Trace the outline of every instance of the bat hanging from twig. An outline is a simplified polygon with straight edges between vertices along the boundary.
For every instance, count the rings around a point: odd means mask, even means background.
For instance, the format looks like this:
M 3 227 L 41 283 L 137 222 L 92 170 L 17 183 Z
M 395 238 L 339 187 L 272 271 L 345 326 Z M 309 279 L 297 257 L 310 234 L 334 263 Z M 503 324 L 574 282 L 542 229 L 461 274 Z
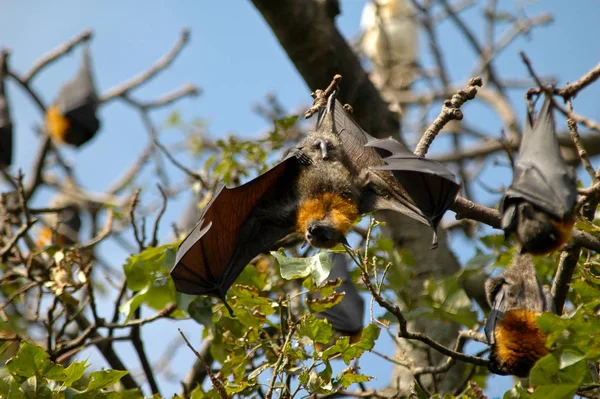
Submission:
M 528 111 L 518 159 L 515 164 L 512 184 L 505 193 L 501 206 L 502 218 L 502 228 L 507 236 L 514 234 L 521 247 L 521 252 L 536 255 L 543 255 L 559 249 L 570 238 L 575 220 L 575 208 L 577 196 L 577 188 L 573 171 L 567 164 L 562 156 L 556 135 L 551 98 L 546 97 L 537 120 L 533 121 L 533 113 Z
M 293 232 L 301 234 L 310 245 L 328 249 L 340 243 L 346 243 L 345 236 L 361 214 L 386 209 L 402 213 L 433 227 L 434 232 L 444 213 L 453 202 L 459 187 L 450 171 L 441 163 L 417 157 L 394 139 L 377 140 L 370 136 L 355 122 L 336 97 L 335 89 L 328 97 L 326 105 L 320 107 L 316 128 L 278 164 L 264 174 L 236 188 L 220 187 L 204 211 L 199 222 L 178 248 L 175 267 L 170 271 L 177 290 L 184 293 L 210 295 L 225 300 L 226 292 L 250 260 L 261 252 L 271 249 L 281 239 Z M 434 233 L 434 247 L 437 243 L 437 237 Z
M 485 333 L 492 350 L 490 355 L 489 370 L 494 373 L 502 375 L 513 375 L 523 378 L 527 377 L 531 369 L 537 360 L 549 353 L 546 347 L 546 335 L 539 329 L 537 318 L 542 312 L 549 311 L 555 312 L 554 307 L 554 301 L 549 291 L 542 288 L 539 283 L 531 257 L 527 255 L 516 254 L 512 264 L 501 276 L 488 279 L 485 285 L 487 299 L 492 309 L 488 316 L 485 328 Z

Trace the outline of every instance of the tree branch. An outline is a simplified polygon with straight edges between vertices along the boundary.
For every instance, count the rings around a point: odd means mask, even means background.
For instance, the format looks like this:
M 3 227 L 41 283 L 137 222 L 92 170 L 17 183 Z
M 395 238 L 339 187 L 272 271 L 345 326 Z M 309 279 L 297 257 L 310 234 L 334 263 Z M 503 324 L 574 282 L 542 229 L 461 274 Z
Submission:
M 125 95 L 130 91 L 145 83 L 155 76 L 155 75 L 169 66 L 173 62 L 184 46 L 188 43 L 190 34 L 188 29 L 183 29 L 178 40 L 175 44 L 172 49 L 153 65 L 149 68 L 131 79 L 111 89 L 101 97 L 100 102 L 103 103 L 107 102 L 117 97 Z

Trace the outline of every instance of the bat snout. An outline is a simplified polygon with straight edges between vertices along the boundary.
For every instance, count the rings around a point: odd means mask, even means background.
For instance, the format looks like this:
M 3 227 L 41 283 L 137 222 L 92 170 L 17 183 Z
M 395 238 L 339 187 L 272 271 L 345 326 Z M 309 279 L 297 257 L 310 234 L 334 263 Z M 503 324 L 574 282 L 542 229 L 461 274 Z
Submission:
M 312 222 L 308 224 L 305 235 L 305 237 L 308 243 L 314 247 L 325 248 L 329 248 L 333 247 L 339 243 L 341 238 L 341 235 L 334 227 L 322 222 Z

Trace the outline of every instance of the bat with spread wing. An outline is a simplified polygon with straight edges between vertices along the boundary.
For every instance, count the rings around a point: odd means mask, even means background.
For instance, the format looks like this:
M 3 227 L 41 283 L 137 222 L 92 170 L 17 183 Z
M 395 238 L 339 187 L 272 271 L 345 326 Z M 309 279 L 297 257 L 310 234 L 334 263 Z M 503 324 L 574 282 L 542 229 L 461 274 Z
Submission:
M 241 186 L 231 189 L 223 187 L 219 188 L 201 216 L 200 221 L 180 245 L 171 274 L 177 290 L 184 293 L 209 295 L 224 299 L 227 291 L 250 260 L 258 254 L 272 248 L 281 239 L 293 232 L 301 234 L 311 246 L 329 248 L 346 241 L 345 236 L 360 214 L 386 209 L 403 213 L 435 228 L 444 212 L 452 203 L 458 188 L 451 173 L 442 165 L 429 160 L 408 156 L 408 151 L 401 144 L 390 139 L 380 143 L 364 132 L 337 100 L 334 92 L 319 112 L 316 127 L 283 161 L 262 175 Z
M 69 144 L 78 147 L 92 139 L 100 127 L 100 123 L 96 115 L 98 100 L 91 69 L 91 64 L 89 50 L 86 45 L 84 50 L 82 63 L 78 72 L 72 80 L 62 86 L 56 99 L 46 112 L 46 124 L 50 135 L 56 142 Z
M 537 119 L 533 121 L 532 115 L 528 113 L 523 136 L 519 151 L 519 158 L 515 164 L 512 184 L 505 193 L 501 206 L 502 218 L 502 227 L 508 237 L 514 233 L 520 245 L 522 253 L 530 253 L 534 255 L 543 255 L 557 250 L 570 238 L 575 219 L 574 211 L 577 197 L 577 189 L 574 174 L 563 158 L 555 132 L 552 101 L 547 96 Z
M 0 65 L 0 139 L 0 168 L 5 168 L 11 165 L 12 161 L 13 147 L 13 125 L 10 113 L 8 101 L 6 94 L 5 84 L 6 68 L 7 68 L 5 58 L 3 58 L 3 62 Z
M 332 264 L 332 268 L 328 280 L 341 279 L 341 283 L 336 289 L 336 293 L 344 293 L 343 299 L 336 305 L 322 312 L 315 314 L 319 317 L 326 319 L 331 325 L 336 334 L 334 334 L 334 338 L 341 336 L 350 336 L 350 343 L 355 343 L 360 339 L 364 324 L 365 302 L 357 290 L 351 278 L 348 268 L 348 261 L 344 254 L 332 254 L 330 257 Z M 309 296 L 309 300 L 315 300 L 316 296 Z
M 492 309 L 488 316 L 485 328 L 485 333 L 491 348 L 489 370 L 494 373 L 502 375 L 513 375 L 523 378 L 527 377 L 535 362 L 548 353 L 546 346 L 546 335 L 538 328 L 537 317 L 544 311 L 554 311 L 554 301 L 549 292 L 542 288 L 538 280 L 531 256 L 516 254 L 512 264 L 501 276 L 488 279 L 485 285 L 487 299 Z

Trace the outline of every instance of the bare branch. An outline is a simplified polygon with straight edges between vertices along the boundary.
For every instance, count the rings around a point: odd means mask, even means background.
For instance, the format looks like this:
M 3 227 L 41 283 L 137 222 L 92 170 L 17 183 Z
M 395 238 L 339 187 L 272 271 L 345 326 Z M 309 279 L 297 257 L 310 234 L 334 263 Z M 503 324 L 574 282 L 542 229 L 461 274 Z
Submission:
M 441 112 L 438 116 L 432 123 L 428 129 L 423 134 L 414 152 L 416 156 L 423 157 L 426 155 L 430 145 L 441 130 L 450 120 L 462 120 L 463 116 L 460 107 L 467 101 L 474 99 L 477 93 L 477 87 L 482 87 L 482 82 L 481 78 L 477 77 L 469 80 L 468 85 L 453 95 L 451 99 L 445 101 Z
M 79 44 L 90 40 L 93 34 L 92 30 L 86 29 L 65 43 L 45 54 L 38 60 L 34 64 L 30 69 L 23 77 L 23 83 L 27 85 L 40 71 L 64 55 L 68 53 Z
M 565 98 L 573 97 L 580 91 L 587 86 L 597 80 L 600 76 L 600 62 L 591 70 L 583 76 L 573 83 L 569 84 L 562 88 L 555 90 L 555 93 L 564 97 Z
M 172 92 L 168 93 L 161 97 L 152 101 L 144 103 L 140 103 L 139 107 L 145 110 L 150 109 L 154 109 L 166 106 L 171 104 L 183 98 L 188 96 L 195 97 L 201 94 L 201 90 L 196 86 L 189 83 L 176 90 Z
M 104 103 L 121 96 L 125 95 L 130 91 L 134 89 L 148 81 L 161 71 L 169 66 L 174 60 L 188 41 L 189 41 L 189 31 L 187 28 L 182 30 L 180 37 L 172 49 L 153 65 L 145 71 L 125 82 L 110 90 L 101 97 L 100 102 Z
M 197 351 L 194 348 L 190 343 L 182 331 L 178 329 L 179 332 L 186 344 L 192 351 L 196 356 L 204 365 L 205 371 L 211 380 L 214 386 L 217 390 L 222 399 L 228 399 L 229 397 L 227 394 L 222 382 L 217 378 L 215 376 L 210 369 L 208 365 L 204 360 L 201 354 Z

